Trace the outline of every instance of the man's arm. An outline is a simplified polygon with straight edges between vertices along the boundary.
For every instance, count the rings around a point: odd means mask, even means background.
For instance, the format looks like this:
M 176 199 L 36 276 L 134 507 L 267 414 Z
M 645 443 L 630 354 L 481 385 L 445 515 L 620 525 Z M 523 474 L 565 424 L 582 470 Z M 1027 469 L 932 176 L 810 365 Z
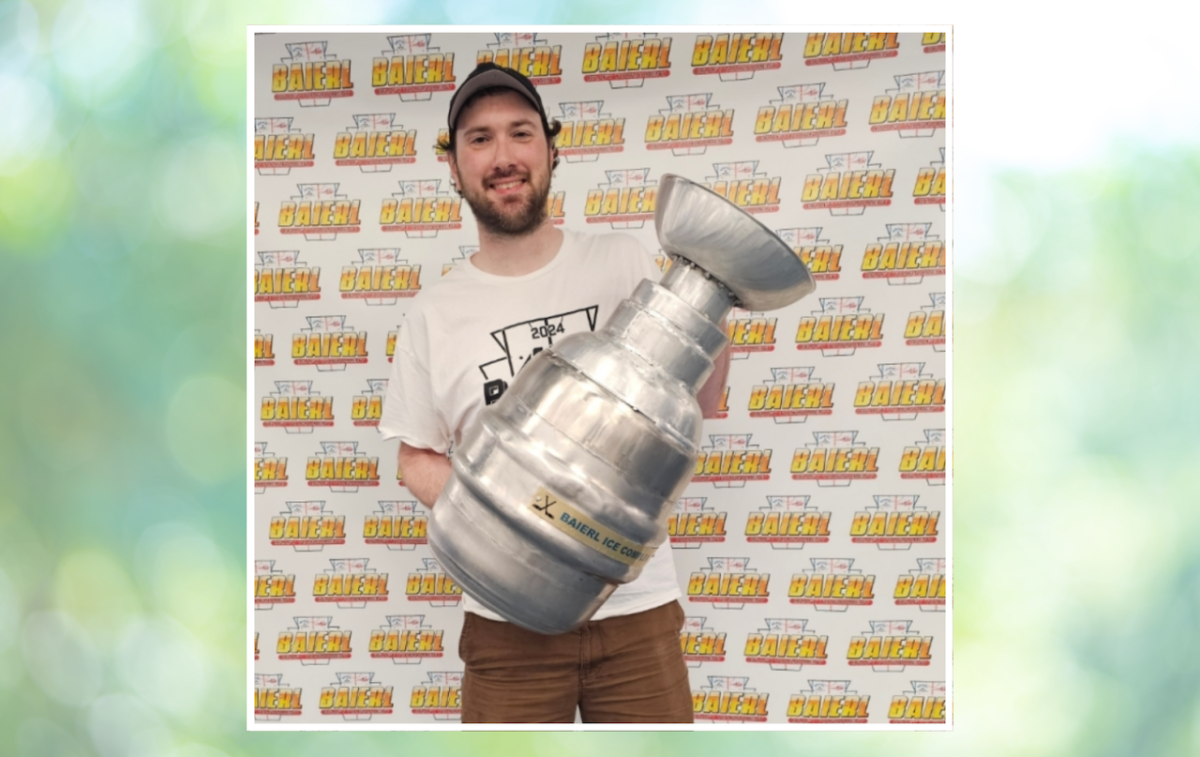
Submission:
M 409 446 L 402 442 L 399 449 L 398 460 L 405 487 L 414 494 L 421 503 L 432 509 L 451 474 L 451 462 L 445 454 L 426 449 Z
M 714 361 L 714 370 L 700 390 L 697 395 L 703 417 L 707 419 L 717 417 L 723 393 L 726 387 L 730 362 L 729 344 L 726 346 Z M 723 320 L 719 326 L 723 331 L 727 331 L 727 323 Z

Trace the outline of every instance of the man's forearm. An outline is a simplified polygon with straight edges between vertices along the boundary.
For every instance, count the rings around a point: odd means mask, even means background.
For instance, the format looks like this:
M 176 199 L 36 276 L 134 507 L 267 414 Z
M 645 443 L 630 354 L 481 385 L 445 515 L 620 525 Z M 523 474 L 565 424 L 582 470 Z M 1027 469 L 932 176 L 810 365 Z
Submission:
M 444 454 L 425 449 L 417 448 L 401 443 L 398 455 L 398 460 L 404 484 L 422 504 L 432 508 L 451 474 L 451 462 Z
M 697 398 L 704 418 L 715 418 L 719 412 L 722 396 L 727 385 L 730 360 L 729 346 L 728 345 L 714 361 L 714 370 L 697 394 Z M 725 328 L 725 324 L 723 321 L 720 327 Z

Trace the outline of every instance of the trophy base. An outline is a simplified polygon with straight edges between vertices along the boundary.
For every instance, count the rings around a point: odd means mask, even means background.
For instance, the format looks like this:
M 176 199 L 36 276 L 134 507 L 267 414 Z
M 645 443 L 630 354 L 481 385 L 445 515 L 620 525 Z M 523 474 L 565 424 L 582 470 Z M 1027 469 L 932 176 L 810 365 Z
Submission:
M 456 475 L 452 475 L 432 511 L 428 544 L 442 566 L 459 584 L 465 594 L 507 620 L 536 633 L 555 636 L 582 627 L 618 586 L 578 570 L 533 547 L 517 551 L 497 542 L 495 531 L 489 531 L 477 516 L 488 509 Z M 514 597 L 510 582 L 513 576 L 520 576 L 522 592 Z M 508 577 L 508 582 L 488 580 L 497 577 Z

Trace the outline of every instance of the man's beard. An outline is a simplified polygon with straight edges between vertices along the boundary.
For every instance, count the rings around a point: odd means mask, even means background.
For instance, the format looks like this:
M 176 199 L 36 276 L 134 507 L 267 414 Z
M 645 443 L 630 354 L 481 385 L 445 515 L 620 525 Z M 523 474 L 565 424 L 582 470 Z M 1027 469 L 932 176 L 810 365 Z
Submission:
M 505 212 L 487 198 L 486 191 L 479 193 L 472 189 L 463 188 L 463 194 L 478 224 L 490 233 L 508 236 L 523 236 L 538 228 L 547 218 L 547 202 L 550 188 L 549 177 L 540 187 L 532 174 L 527 180 L 532 191 L 529 201 L 514 212 Z M 488 181 L 503 180 L 504 177 L 494 177 Z

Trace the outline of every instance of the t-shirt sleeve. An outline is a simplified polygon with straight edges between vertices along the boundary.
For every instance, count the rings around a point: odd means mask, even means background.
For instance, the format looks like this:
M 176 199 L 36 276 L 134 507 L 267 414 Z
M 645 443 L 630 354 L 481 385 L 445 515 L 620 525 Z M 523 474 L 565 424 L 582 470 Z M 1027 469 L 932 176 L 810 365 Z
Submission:
M 632 235 L 624 234 L 619 234 L 613 236 L 620 245 L 622 254 L 627 260 L 628 269 L 631 279 L 629 283 L 628 290 L 623 296 L 627 297 L 643 279 L 647 279 L 658 284 L 663 275 L 653 258 L 640 241 Z
M 445 453 L 449 450 L 450 436 L 445 423 L 436 409 L 430 375 L 428 340 L 424 321 L 419 315 L 410 312 L 400 327 L 395 346 L 392 369 L 379 427 L 383 439 L 388 440 L 395 438 L 410 446 Z

